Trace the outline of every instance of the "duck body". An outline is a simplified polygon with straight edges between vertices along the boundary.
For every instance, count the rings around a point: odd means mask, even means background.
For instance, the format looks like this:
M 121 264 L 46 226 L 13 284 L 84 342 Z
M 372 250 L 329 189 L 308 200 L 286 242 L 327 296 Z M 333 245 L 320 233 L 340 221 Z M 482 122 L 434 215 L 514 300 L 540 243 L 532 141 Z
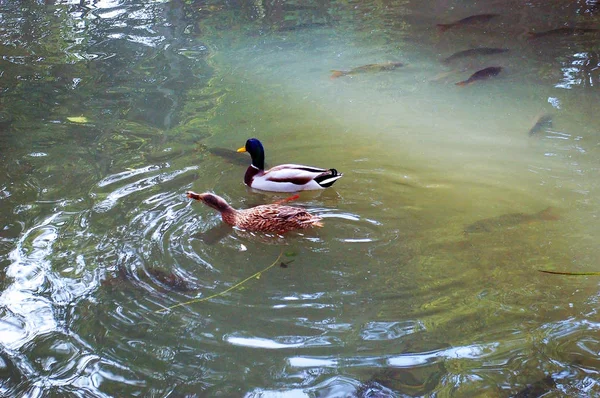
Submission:
M 200 194 L 190 191 L 186 192 L 188 198 L 197 200 L 220 212 L 224 222 L 232 226 L 235 226 L 245 230 L 252 231 L 270 232 L 282 234 L 292 230 L 303 229 L 314 227 L 322 227 L 321 218 L 313 215 L 302 208 L 277 204 L 262 205 L 242 210 L 236 210 L 226 202 L 223 198 L 211 193 L 204 193 Z
M 335 169 L 326 169 L 309 166 L 294 164 L 285 164 L 273 167 L 268 170 L 264 170 L 264 149 L 261 143 L 258 139 L 254 138 L 247 140 L 245 147 L 238 149 L 238 152 L 247 152 L 251 154 L 252 161 L 245 174 L 244 179 L 244 183 L 248 186 L 260 190 L 276 192 L 296 192 L 306 190 L 313 190 L 324 189 L 333 185 L 333 183 L 344 175 Z

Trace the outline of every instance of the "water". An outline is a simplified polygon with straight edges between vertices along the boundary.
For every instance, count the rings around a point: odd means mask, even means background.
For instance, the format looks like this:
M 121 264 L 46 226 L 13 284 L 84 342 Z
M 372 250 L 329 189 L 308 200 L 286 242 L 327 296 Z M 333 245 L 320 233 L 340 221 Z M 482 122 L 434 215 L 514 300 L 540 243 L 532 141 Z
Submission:
M 231 2 L 1 2 L 0 172 L 0 304 L 0 395 L 9 396 L 383 396 L 510 396 L 520 393 L 578 396 L 598 395 L 598 284 L 595 277 L 565 277 L 538 273 L 539 269 L 596 272 L 598 229 L 598 34 L 528 40 L 527 33 L 569 25 L 596 26 L 599 18 L 592 3 L 460 2 Z M 237 149 L 252 135 L 264 141 L 268 165 L 292 162 L 339 169 L 346 175 L 329 190 L 303 193 L 297 203 L 324 217 L 325 228 L 275 237 L 223 228 L 217 213 L 184 197 L 185 190 L 214 191 L 239 208 L 272 202 L 287 196 L 249 190 L 241 183 L 248 155 L 229 158 L 214 148 Z M 407 64 L 393 71 L 330 78 L 330 71 L 389 61 Z M 510 48 L 508 53 L 462 60 L 444 66 L 439 60 L 473 46 Z M 434 27 L 477 13 L 498 13 L 489 23 L 439 32 Z M 505 68 L 497 78 L 465 88 L 453 84 L 490 64 Z M 528 132 L 540 114 L 552 114 L 553 123 L 531 137 Z M 203 302 L 271 265 L 281 255 L 275 266 L 228 292 Z

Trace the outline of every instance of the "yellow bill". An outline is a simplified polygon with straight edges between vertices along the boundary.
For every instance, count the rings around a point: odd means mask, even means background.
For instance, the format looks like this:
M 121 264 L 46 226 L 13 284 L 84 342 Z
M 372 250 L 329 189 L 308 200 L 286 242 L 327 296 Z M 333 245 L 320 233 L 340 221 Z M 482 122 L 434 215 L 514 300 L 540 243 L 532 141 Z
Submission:
M 239 153 L 246 152 L 246 148 L 244 147 L 240 147 L 242 148 L 237 149 L 238 154 Z

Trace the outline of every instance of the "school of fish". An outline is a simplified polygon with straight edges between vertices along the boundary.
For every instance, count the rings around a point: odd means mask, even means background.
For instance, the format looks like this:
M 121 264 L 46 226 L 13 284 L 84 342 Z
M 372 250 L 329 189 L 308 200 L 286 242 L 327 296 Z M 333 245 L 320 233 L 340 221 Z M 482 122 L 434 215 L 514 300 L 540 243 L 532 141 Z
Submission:
M 541 221 L 557 220 L 559 217 L 551 207 L 536 213 L 531 214 L 521 213 L 506 214 L 491 218 L 480 220 L 465 227 L 464 233 L 468 234 L 510 229 L 522 224 Z M 446 24 L 437 24 L 438 31 L 442 33 L 451 29 L 456 30 L 462 27 L 472 27 L 483 26 L 489 22 L 501 16 L 497 14 L 476 14 Z M 442 64 L 449 65 L 461 59 L 501 54 L 511 51 L 507 48 L 485 47 L 476 47 L 456 52 L 441 60 Z M 331 78 L 335 79 L 344 76 L 350 76 L 358 74 L 387 71 L 391 71 L 403 66 L 401 62 L 388 62 L 377 64 L 369 64 L 352 68 L 347 70 L 332 70 Z M 576 27 L 563 27 L 550 30 L 537 32 L 528 32 L 528 40 L 536 40 L 556 36 L 575 36 L 600 33 L 600 29 Z M 466 79 L 455 83 L 456 86 L 465 86 L 495 78 L 505 69 L 500 66 L 489 66 L 475 71 Z M 528 132 L 528 136 L 535 136 L 544 130 L 552 127 L 553 116 L 549 114 L 542 114 L 537 117 L 535 122 Z M 449 71 L 444 77 L 451 74 Z

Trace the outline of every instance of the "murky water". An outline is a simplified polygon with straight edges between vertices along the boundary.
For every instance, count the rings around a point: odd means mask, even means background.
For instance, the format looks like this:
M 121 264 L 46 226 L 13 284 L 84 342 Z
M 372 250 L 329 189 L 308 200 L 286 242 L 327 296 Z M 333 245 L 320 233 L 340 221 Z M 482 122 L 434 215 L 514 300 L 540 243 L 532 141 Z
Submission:
M 600 33 L 528 35 L 561 27 L 595 28 L 600 14 L 594 2 L 428 2 L 410 1 L 302 2 L 30 1 L 0 2 L 0 168 L 0 348 L 0 396 L 338 396 L 590 396 L 598 394 L 598 278 L 545 275 L 537 270 L 599 271 L 600 198 L 598 101 Z M 241 183 L 249 156 L 227 153 L 254 136 L 263 140 L 268 165 L 291 162 L 339 169 L 345 176 L 329 190 L 302 193 L 296 203 L 323 217 L 325 228 L 275 237 L 224 228 L 217 213 L 184 197 L 185 190 L 214 191 L 239 208 L 272 202 L 287 196 L 250 190 Z M 331 79 L 332 71 L 385 62 L 402 62 L 405 66 L 391 71 L 352 74 Z M 490 65 L 504 68 L 498 76 L 463 88 L 453 84 Z M 461 50 L 478 47 L 509 48 L 509 52 L 462 58 L 445 64 L 440 61 Z M 486 22 L 439 31 L 435 25 L 482 13 L 498 14 Z M 528 134 L 540 115 L 550 115 L 553 121 Z M 224 294 L 217 295 L 272 265 L 276 265 Z

